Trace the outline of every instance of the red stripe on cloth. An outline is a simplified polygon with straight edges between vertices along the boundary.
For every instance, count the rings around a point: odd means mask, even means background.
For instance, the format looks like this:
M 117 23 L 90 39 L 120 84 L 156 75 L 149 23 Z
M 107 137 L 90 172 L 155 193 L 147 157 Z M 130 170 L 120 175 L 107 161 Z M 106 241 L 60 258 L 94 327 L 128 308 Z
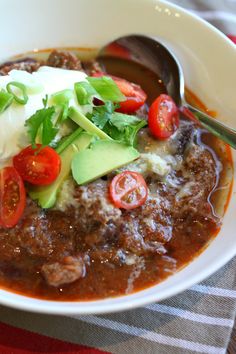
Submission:
M 236 45 L 236 35 L 228 35 L 228 36 Z
M 38 334 L 25 330 L 14 327 L 1 323 L 0 324 L 0 353 L 3 354 L 31 354 L 29 353 L 40 354 L 44 353 L 51 354 L 49 353 L 58 354 L 111 354 L 106 352 L 96 349 L 66 342 Z

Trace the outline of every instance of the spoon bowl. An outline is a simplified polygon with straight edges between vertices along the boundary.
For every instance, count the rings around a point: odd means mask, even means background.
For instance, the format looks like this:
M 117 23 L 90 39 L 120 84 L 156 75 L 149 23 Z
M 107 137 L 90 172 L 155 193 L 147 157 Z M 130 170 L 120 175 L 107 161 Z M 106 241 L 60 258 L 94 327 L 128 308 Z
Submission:
M 112 57 L 121 58 L 139 63 L 148 68 L 159 76 L 163 82 L 167 90 L 167 92 L 173 99 L 184 115 L 195 121 L 197 120 L 199 124 L 235 149 L 236 149 L 236 130 L 220 122 L 203 112 L 187 103 L 185 96 L 185 87 L 183 70 L 178 60 L 172 52 L 163 44 L 158 41 L 154 38 L 142 35 L 127 35 L 119 38 L 109 43 L 100 50 L 97 58 L 101 60 L 105 57 Z

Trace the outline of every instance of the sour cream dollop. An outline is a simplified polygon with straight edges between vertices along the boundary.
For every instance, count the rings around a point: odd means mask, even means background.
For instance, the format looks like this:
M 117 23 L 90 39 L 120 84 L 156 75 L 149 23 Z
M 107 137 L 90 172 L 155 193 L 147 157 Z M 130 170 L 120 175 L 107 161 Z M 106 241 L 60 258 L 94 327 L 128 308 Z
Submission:
M 26 127 L 24 125 L 26 120 L 34 114 L 39 109 L 43 108 L 43 99 L 46 95 L 50 96 L 52 94 L 65 89 L 74 89 L 74 83 L 84 81 L 87 76 L 84 72 L 71 70 L 67 70 L 43 66 L 38 69 L 38 71 L 31 74 L 23 71 L 15 70 L 10 71 L 7 76 L 0 76 L 0 90 L 6 88 L 6 86 L 9 82 L 16 81 L 20 82 L 26 85 L 29 91 L 27 91 L 29 99 L 26 105 L 21 105 L 14 102 L 4 112 L 0 114 L 0 168 L 10 163 L 12 157 L 29 144 Z M 72 105 L 78 105 L 75 94 L 70 103 Z

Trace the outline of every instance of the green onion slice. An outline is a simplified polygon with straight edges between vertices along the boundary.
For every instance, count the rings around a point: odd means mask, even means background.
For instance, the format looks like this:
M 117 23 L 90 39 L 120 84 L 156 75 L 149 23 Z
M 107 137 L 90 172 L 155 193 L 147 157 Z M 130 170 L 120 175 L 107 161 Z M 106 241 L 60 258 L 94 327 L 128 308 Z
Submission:
M 88 77 L 86 78 L 90 85 L 94 88 L 104 101 L 108 101 L 117 102 L 125 101 L 125 97 L 121 92 L 117 85 L 112 78 L 105 76 L 101 77 Z
M 60 111 L 56 120 L 56 125 L 60 125 L 62 123 L 68 118 L 69 110 L 69 103 L 67 102 L 64 103 L 59 105 L 60 109 Z
M 13 95 L 3 90 L 1 91 L 0 92 L 0 113 L 2 113 L 10 106 L 12 102 L 14 97 L 13 96 Z
M 59 154 L 61 154 L 68 146 L 72 144 L 75 139 L 80 135 L 83 130 L 83 129 L 79 127 L 72 133 L 68 136 L 63 139 L 62 140 L 58 145 L 56 149 L 56 152 Z
M 70 100 L 73 96 L 73 90 L 67 89 L 60 91 L 53 94 L 52 94 L 51 98 L 52 96 L 53 103 L 55 103 L 57 105 L 62 105 L 69 102 Z
M 51 99 L 52 99 L 52 103 L 60 107 L 60 112 L 57 119 L 56 123 L 57 125 L 60 124 L 68 118 L 69 103 L 71 98 L 73 98 L 73 90 L 69 89 L 66 89 L 52 94 Z
M 98 94 L 94 88 L 87 82 L 78 82 L 74 84 L 74 88 L 76 95 L 78 103 L 81 105 L 91 104 L 92 102 L 92 97 L 94 96 L 98 96 Z
M 21 83 L 16 81 L 12 81 L 7 84 L 6 88 L 9 94 L 13 95 L 14 100 L 18 103 L 23 105 L 27 104 L 29 98 L 27 94 L 27 89 L 25 85 Z M 16 89 L 18 89 L 19 93 L 19 95 L 16 94 Z

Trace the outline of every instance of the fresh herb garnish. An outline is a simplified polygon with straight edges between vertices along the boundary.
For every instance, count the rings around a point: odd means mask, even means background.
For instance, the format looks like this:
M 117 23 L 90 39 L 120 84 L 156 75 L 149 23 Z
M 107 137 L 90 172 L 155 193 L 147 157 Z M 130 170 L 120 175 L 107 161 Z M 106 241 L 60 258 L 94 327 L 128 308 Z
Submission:
M 58 132 L 58 128 L 54 126 L 53 121 L 53 119 L 55 115 L 55 108 L 53 105 L 52 107 L 46 108 L 41 109 L 36 111 L 36 113 L 26 120 L 25 125 L 28 129 L 28 135 L 29 133 L 31 143 L 34 149 L 36 146 L 36 139 L 40 131 L 40 139 L 43 146 L 49 145 L 53 140 Z
M 141 121 L 141 119 L 136 116 L 124 114 L 122 113 L 114 112 L 111 117 L 111 118 L 110 122 L 120 130 L 122 130 L 126 127 L 131 125 L 135 125 Z
M 0 92 L 0 113 L 3 113 L 11 104 L 13 100 L 13 95 L 3 90 L 1 91 Z
M 144 120 L 140 120 L 139 122 L 125 127 L 124 128 L 123 132 L 120 129 L 120 133 L 123 133 L 123 136 L 120 140 L 128 144 L 128 145 L 135 146 L 137 145 L 137 134 L 139 131 L 141 129 L 147 125 L 147 122 Z
M 140 120 L 140 121 L 134 124 L 126 125 L 119 129 L 115 125 L 111 124 L 106 125 L 105 129 L 104 130 L 112 139 L 125 143 L 132 146 L 136 146 L 136 142 L 137 134 L 139 130 L 147 125 L 147 122 L 144 120 Z
M 137 134 L 139 130 L 147 125 L 147 121 L 145 120 L 139 119 L 138 117 L 119 113 L 118 112 L 114 112 L 111 118 L 110 123 L 110 124 L 112 128 L 110 134 L 110 135 L 113 139 L 121 141 L 129 145 L 134 146 L 136 145 L 136 140 Z
M 27 104 L 29 98 L 27 94 L 27 89 L 25 85 L 21 83 L 16 81 L 11 81 L 13 82 L 9 82 L 6 86 L 6 88 L 9 94 L 13 95 L 14 100 L 18 103 L 23 105 Z
M 102 129 L 105 127 L 106 123 L 110 121 L 113 113 L 114 111 L 117 107 L 117 105 L 115 105 L 110 101 L 108 101 L 104 103 L 104 105 L 94 107 L 92 114 L 88 114 L 88 116 L 93 122 L 93 123 L 101 129 Z
M 90 120 L 99 128 L 101 129 L 114 140 L 117 140 L 132 146 L 136 144 L 136 135 L 140 129 L 147 125 L 146 119 L 145 121 L 135 116 L 116 112 L 114 111 L 118 106 L 109 101 L 103 105 L 94 107 L 93 112 L 87 115 Z

